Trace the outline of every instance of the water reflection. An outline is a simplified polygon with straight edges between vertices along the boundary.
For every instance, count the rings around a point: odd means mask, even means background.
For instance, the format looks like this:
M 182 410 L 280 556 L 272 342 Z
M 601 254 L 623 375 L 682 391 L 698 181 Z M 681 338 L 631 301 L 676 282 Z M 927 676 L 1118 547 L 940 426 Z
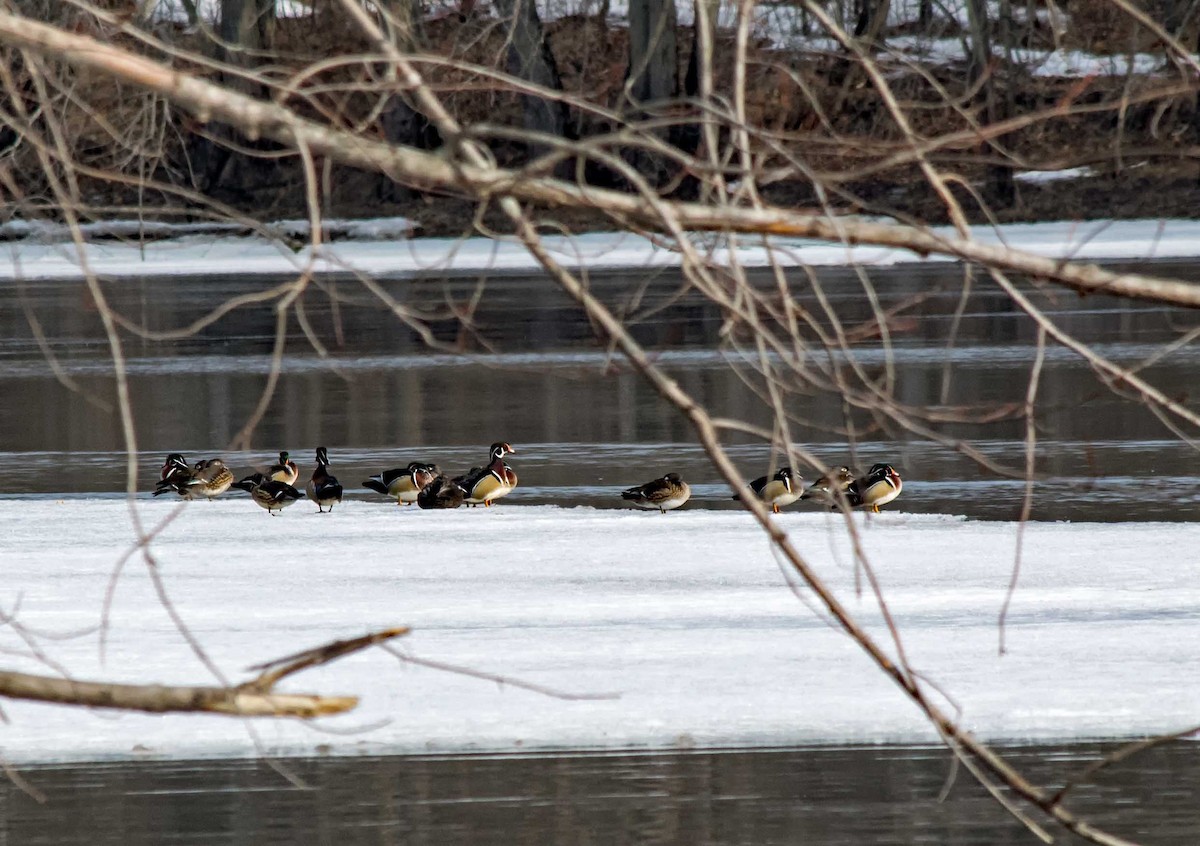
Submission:
M 246 471 L 280 448 L 302 455 L 326 443 L 344 481 L 420 457 L 465 471 L 496 438 L 516 444 L 523 485 L 510 501 L 615 503 L 614 492 L 647 476 L 648 457 L 655 475 L 673 468 L 697 485 L 698 503 L 725 506 L 728 502 L 684 419 L 601 345 L 575 306 L 543 278 L 490 279 L 465 331 L 459 318 L 478 290 L 472 279 L 384 280 L 390 295 L 429 319 L 435 336 L 448 348 L 431 352 L 416 332 L 399 322 L 351 281 L 328 281 L 305 297 L 305 316 L 330 353 L 318 356 L 293 319 L 276 394 L 252 441 L 261 451 L 230 456 Z M 62 376 L 75 380 L 83 393 L 63 388 L 38 345 L 16 290 L 0 302 L 0 491 L 7 495 L 113 493 L 124 485 L 110 356 L 94 309 L 78 283 L 40 282 L 26 286 L 24 302 L 39 322 Z M 1198 500 L 1185 481 L 1200 471 L 1200 456 L 1176 442 L 1158 418 L 1104 388 L 1087 365 L 1065 350 L 1050 348 L 1040 379 L 1039 484 L 1033 514 L 1042 519 L 1189 519 Z M 873 271 L 882 309 L 910 303 L 893 323 L 888 345 L 871 336 L 854 346 L 853 361 L 871 375 L 894 371 L 896 395 L 909 405 L 977 410 L 1022 402 L 1035 352 L 1035 331 L 1003 295 L 978 283 L 957 323 L 955 344 L 946 348 L 960 298 L 962 270 L 942 264 Z M 257 406 L 270 366 L 275 316 L 268 306 L 240 308 L 191 338 L 159 342 L 124 334 L 136 428 L 148 475 L 168 450 L 203 456 L 223 450 Z M 905 430 L 859 415 L 853 440 L 846 435 L 843 404 L 835 393 L 807 392 L 791 397 L 792 437 L 831 463 L 894 462 L 906 479 L 903 508 L 1009 519 L 1018 512 L 1023 486 L 987 474 L 948 445 L 931 446 Z M 762 386 L 724 339 L 722 313 L 693 293 L 682 293 L 674 271 L 661 271 L 652 286 L 640 274 L 595 275 L 592 289 L 629 313 L 639 339 L 655 352 L 665 369 L 715 413 L 762 426 L 772 421 L 758 396 Z M 1191 313 L 1128 301 L 1062 296 L 1046 304 L 1057 323 L 1124 365 L 1144 363 L 1190 324 Z M 106 283 L 108 295 L 120 313 L 157 331 L 186 326 L 229 297 L 271 287 L 278 279 L 141 280 Z M 1024 426 L 1015 406 L 988 423 L 939 423 L 944 437 L 975 441 L 992 460 L 1016 470 L 1022 465 Z M 871 324 L 873 311 L 855 274 L 822 271 L 822 295 L 848 332 Z M 1140 371 L 1170 395 L 1188 398 L 1200 348 L 1184 345 Z M 797 301 L 827 325 L 827 316 L 802 273 L 793 279 Z M 762 447 L 739 452 L 749 476 L 764 472 L 769 458 Z M 750 438 L 733 433 L 733 444 L 750 444 Z M 1173 270 L 1184 276 L 1196 268 L 1182 264 Z
M 470 756 L 286 760 L 283 765 L 308 786 L 295 788 L 264 763 L 251 761 L 137 762 L 30 768 L 23 775 L 49 799 L 41 806 L 6 780 L 0 783 L 0 828 L 5 842 L 70 844 L 253 843 L 259 846 L 304 842 L 451 843 L 808 844 L 812 846 L 909 845 L 922 842 L 980 846 L 1029 843 L 1032 836 L 966 775 L 959 775 L 945 803 L 936 801 L 950 769 L 946 750 L 903 746 L 632 754 L 568 754 L 522 757 Z M 1067 806 L 1117 834 L 1136 839 L 1149 835 L 1158 846 L 1190 846 L 1196 842 L 1195 808 L 1200 797 L 1200 775 L 1190 743 L 1150 750 L 1105 773 L 1100 785 L 1081 786 Z M 1037 782 L 1056 785 L 1113 745 L 1011 748 L 1005 754 Z

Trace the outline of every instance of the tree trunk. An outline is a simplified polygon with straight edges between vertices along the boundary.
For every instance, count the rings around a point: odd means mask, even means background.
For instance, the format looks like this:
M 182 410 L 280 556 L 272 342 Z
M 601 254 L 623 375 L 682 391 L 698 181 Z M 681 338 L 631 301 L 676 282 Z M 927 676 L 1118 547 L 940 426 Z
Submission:
M 665 106 L 679 94 L 675 0 L 631 0 L 629 16 L 630 47 L 626 81 L 627 96 L 633 101 L 634 109 L 630 116 L 631 121 L 663 115 Z M 630 157 L 636 168 L 654 184 L 662 184 L 670 175 L 662 158 L 637 149 Z M 670 137 L 666 130 L 657 130 L 659 137 Z
M 269 46 L 274 26 L 274 0 L 220 0 L 221 15 L 218 27 L 218 34 L 222 42 L 222 59 L 227 63 L 250 71 L 259 64 L 264 50 Z M 261 87 L 252 82 L 229 74 L 225 80 L 228 85 L 249 94 L 259 93 Z
M 391 143 L 423 149 L 434 149 L 441 146 L 442 140 L 437 130 L 424 114 L 417 110 L 406 95 L 397 93 L 391 96 L 380 114 L 380 126 L 384 138 Z M 424 42 L 419 0 L 392 0 L 386 4 L 388 13 L 384 20 L 390 40 L 404 53 L 416 52 Z M 416 192 L 398 184 L 386 174 L 381 174 L 378 186 L 379 199 L 388 202 L 403 202 L 411 199 Z
M 673 0 L 631 0 L 629 16 L 630 55 L 627 76 L 627 87 L 630 97 L 639 105 L 670 100 L 678 94 L 676 14 Z
M 562 91 L 562 84 L 554 57 L 547 40 L 533 0 L 496 0 L 496 9 L 509 24 L 508 43 L 506 62 L 508 72 L 514 76 L 551 90 Z M 523 125 L 528 130 L 563 138 L 566 134 L 567 116 L 565 105 L 561 102 L 531 95 L 522 95 Z M 527 149 L 532 158 L 544 151 L 537 144 L 529 144 Z
M 693 47 L 685 79 L 684 90 L 688 97 L 711 103 L 715 89 L 716 30 L 721 0 L 694 0 Z M 703 139 L 707 154 L 706 158 L 715 172 L 719 166 L 719 134 L 711 113 L 706 110 L 702 114 L 699 124 L 685 124 L 678 127 L 672 140 L 675 145 L 690 154 L 696 154 Z M 696 186 L 694 177 L 689 177 L 680 187 L 690 196 L 696 187 L 703 191 L 704 185 Z
M 932 0 L 919 0 L 918 9 L 918 32 L 923 35 L 928 35 L 930 26 L 933 18 L 933 4 Z
M 216 30 L 220 39 L 218 59 L 249 72 L 255 68 L 271 42 L 274 24 L 274 0 L 220 0 L 221 16 Z M 192 158 L 200 171 L 203 190 L 224 189 L 240 193 L 252 190 L 262 181 L 263 175 L 275 171 L 275 165 L 247 154 L 235 152 L 219 142 L 230 134 L 225 127 L 213 124 L 208 133 L 212 138 L 198 139 L 192 151 Z M 222 74 L 222 82 L 229 87 L 253 97 L 262 98 L 265 92 L 263 86 L 241 74 Z
M 992 26 L 987 14 L 986 0 L 967 0 L 970 46 L 970 60 L 967 79 L 972 86 L 982 81 L 977 95 L 984 124 L 993 124 L 1003 120 L 1007 110 L 1001 70 L 1006 63 L 994 61 L 992 50 Z M 1015 200 L 1015 189 L 1011 166 L 1006 164 L 987 165 L 987 190 L 993 201 L 1002 206 L 1011 206 Z M 1001 0 L 1000 29 L 1002 44 L 1007 51 L 1012 48 L 1008 41 L 1011 34 L 1011 5 L 1009 0 Z M 988 150 L 993 156 L 995 151 Z
M 854 30 L 854 35 L 866 42 L 868 49 L 872 51 L 881 50 L 884 45 L 883 32 L 886 26 L 892 0 L 860 0 L 859 11 Z

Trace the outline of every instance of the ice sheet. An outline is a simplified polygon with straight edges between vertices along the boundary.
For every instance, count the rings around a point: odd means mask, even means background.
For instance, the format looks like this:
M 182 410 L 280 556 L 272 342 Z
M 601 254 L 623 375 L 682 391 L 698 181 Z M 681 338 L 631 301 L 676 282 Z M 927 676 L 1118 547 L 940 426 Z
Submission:
M 351 240 L 324 245 L 317 256 L 308 248 L 295 251 L 263 237 L 184 236 L 145 243 L 93 242 L 83 246 L 88 269 L 107 277 L 231 276 L 298 273 L 305 268 L 384 275 L 409 275 L 422 273 L 537 272 L 541 268 L 519 243 L 478 238 L 457 239 L 437 238 Z M 1001 243 L 1039 255 L 1083 260 L 1194 257 L 1200 237 L 1200 220 L 1095 220 L 975 227 L 971 236 L 984 243 Z M 572 236 L 549 236 L 545 240 L 552 253 L 567 266 L 595 269 L 636 269 L 679 265 L 679 255 L 637 235 L 617 232 L 597 232 Z M 780 238 L 771 241 L 771 251 L 744 238 L 736 254 L 742 266 L 763 266 L 773 257 L 783 265 L 840 265 L 855 262 L 876 266 L 923 260 L 906 250 Z M 23 240 L 0 245 L 0 279 L 76 278 L 84 265 L 73 245 Z M 695 240 L 716 264 L 729 263 L 732 253 L 720 237 L 696 235 Z M 386 232 L 398 228 L 383 218 L 370 221 L 372 232 Z M 931 231 L 951 239 L 952 229 L 934 227 Z
M 191 504 L 152 546 L 175 606 L 217 664 L 234 681 L 249 664 L 331 640 L 401 623 L 415 627 L 402 646 L 412 654 L 580 693 L 618 693 L 612 701 L 566 701 L 406 664 L 376 649 L 288 682 L 287 690 L 362 695 L 357 712 L 311 726 L 292 721 L 255 721 L 263 749 L 281 753 L 518 750 L 934 740 L 934 734 L 904 697 L 814 606 L 806 590 L 794 596 L 762 533 L 744 513 L 691 509 L 662 514 L 520 504 L 440 513 L 358 501 L 321 516 L 305 501 L 272 518 L 243 496 Z M 1024 566 L 1007 627 L 1008 655 L 998 656 L 998 616 L 1014 555 L 1015 525 L 887 512 L 855 518 L 913 664 L 955 699 L 966 725 L 990 739 L 1035 739 L 1141 735 L 1195 724 L 1200 694 L 1191 669 L 1200 637 L 1200 586 L 1195 577 L 1198 528 L 1181 524 L 1032 524 L 1027 528 Z M 133 536 L 125 501 L 75 499 L 7 501 L 0 518 L 4 575 L 0 603 L 23 624 L 47 636 L 96 624 L 108 575 Z M 120 715 L 29 703 L 4 702 L 9 723 L 0 728 L 0 754 L 10 760 L 256 754 L 246 723 L 225 717 Z M 176 633 L 150 586 L 145 565 L 135 558 L 118 584 L 107 663 L 100 665 L 96 634 L 65 640 L 38 639 L 48 655 L 81 679 L 204 684 L 213 680 Z M 777 518 L 810 562 L 876 635 L 887 640 L 874 600 L 856 596 L 845 526 L 824 513 L 790 511 Z M 46 672 L 12 630 L 0 627 L 3 667 Z M 155 499 L 139 506 L 151 523 L 170 512 L 174 504 Z

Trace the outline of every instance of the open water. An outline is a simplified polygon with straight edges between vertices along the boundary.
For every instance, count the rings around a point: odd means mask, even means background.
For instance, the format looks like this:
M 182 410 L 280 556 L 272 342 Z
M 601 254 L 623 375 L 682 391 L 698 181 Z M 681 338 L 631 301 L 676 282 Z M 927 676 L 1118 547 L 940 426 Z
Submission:
M 388 294 L 428 325 L 435 349 L 352 279 L 314 284 L 303 297 L 304 315 L 320 351 L 290 314 L 277 387 L 246 452 L 229 446 L 259 404 L 271 367 L 276 317 L 271 305 L 247 304 L 185 338 L 157 340 L 122 331 L 143 470 L 139 489 L 149 490 L 166 452 L 181 451 L 191 460 L 222 454 L 241 474 L 260 468 L 284 448 L 309 471 L 314 447 L 325 444 L 349 496 L 371 497 L 356 482 L 385 468 L 427 459 L 456 474 L 484 462 L 491 441 L 510 441 L 522 483 L 506 502 L 620 505 L 619 490 L 674 470 L 694 485 L 693 507 L 735 507 L 684 419 L 599 341 L 577 307 L 543 277 L 383 279 Z M 964 300 L 963 269 L 945 263 L 874 269 L 868 279 L 879 309 L 890 314 L 884 343 L 862 277 L 848 270 L 822 269 L 817 284 L 798 271 L 790 281 L 794 300 L 828 332 L 835 314 L 852 342 L 829 358 L 844 372 L 857 366 L 869 378 L 893 381 L 893 396 L 914 409 L 935 409 L 942 419 L 927 422 L 942 443 L 861 411 L 848 418 L 837 390 L 798 390 L 788 396 L 792 440 L 831 464 L 847 464 L 861 471 L 880 460 L 894 464 L 906 481 L 898 509 L 1015 519 L 1024 493 L 1023 406 L 1037 349 L 1034 326 L 985 278 L 976 276 Z M 0 496 L 114 494 L 124 489 L 124 457 L 111 358 L 96 308 L 79 282 L 5 284 L 0 304 Z M 1200 505 L 1200 454 L 1145 407 L 1112 390 L 1075 354 L 1051 344 L 1040 376 L 1033 517 L 1048 520 L 1191 520 Z M 676 271 L 594 274 L 591 288 L 630 318 L 636 334 L 668 372 L 715 414 L 762 426 L 771 422 L 747 337 L 726 331 L 722 311 L 682 285 Z M 1067 331 L 1193 409 L 1200 345 L 1178 341 L 1200 321 L 1192 312 L 1112 298 L 1034 291 L 1052 318 Z M 105 292 L 124 320 L 157 333 L 188 327 L 226 301 L 270 289 L 277 278 L 109 280 Z M 749 479 L 772 467 L 770 449 L 735 431 L 726 437 Z M 1196 264 L 1156 263 L 1157 273 L 1196 276 Z M 965 443 L 1008 472 L 986 469 L 959 448 Z M 752 278 L 766 289 L 775 283 L 762 275 Z
M 296 785 L 262 761 L 150 761 L 28 768 L 22 774 L 47 800 L 41 804 L 9 782 L 0 782 L 0 844 L 111 844 L 115 846 L 226 843 L 284 846 L 292 844 L 715 844 L 839 846 L 937 844 L 1004 846 L 1039 842 L 961 769 L 942 802 L 938 798 L 952 773 L 945 749 L 917 747 L 851 747 L 607 754 L 300 759 L 280 762 Z M 1114 833 L 1157 846 L 1192 846 L 1200 840 L 1200 772 L 1194 743 L 1151 749 L 1072 792 L 1067 806 Z M 1057 787 L 1114 744 L 1080 744 L 1063 747 L 1012 747 L 1003 752 L 1033 777 Z M 1061 829 L 1050 828 L 1059 843 L 1078 842 Z

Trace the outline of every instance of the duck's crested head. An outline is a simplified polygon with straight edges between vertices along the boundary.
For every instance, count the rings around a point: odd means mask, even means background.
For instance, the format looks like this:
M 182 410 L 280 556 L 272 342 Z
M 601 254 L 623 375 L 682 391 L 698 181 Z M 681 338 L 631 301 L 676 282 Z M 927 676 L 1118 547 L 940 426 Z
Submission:
M 327 447 L 321 446 L 316 448 L 316 462 L 320 465 L 328 465 Z
M 493 460 L 498 460 L 503 458 L 507 454 L 515 454 L 515 450 L 508 442 L 494 442 L 490 448 L 490 454 Z
M 258 487 L 266 481 L 268 477 L 261 473 L 254 473 L 233 484 L 233 487 L 249 492 Z
M 673 485 L 678 485 L 682 484 L 682 478 L 678 473 L 672 472 L 665 475 L 663 479 Z
M 289 461 L 289 451 L 280 451 L 279 456 L 279 464 L 287 464 Z

